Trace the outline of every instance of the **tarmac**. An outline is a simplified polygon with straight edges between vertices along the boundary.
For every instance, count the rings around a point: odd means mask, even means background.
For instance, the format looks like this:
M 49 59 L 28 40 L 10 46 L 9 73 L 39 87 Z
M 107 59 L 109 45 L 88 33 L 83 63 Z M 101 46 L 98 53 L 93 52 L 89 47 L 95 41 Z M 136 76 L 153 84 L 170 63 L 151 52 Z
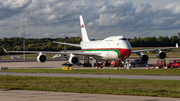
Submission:
M 101 94 L 97 94 L 79 93 L 75 93 L 57 92 L 39 91 L 20 90 L 12 90 L 0 89 L 0 100 L 3 101 L 180 101 L 180 99 L 179 98 L 175 98 L 159 97 L 155 97 L 141 96 L 137 96 L 119 95 L 115 95 Z
M 4 75 L 9 76 L 7 75 L 14 76 L 33 76 L 48 77 L 71 77 L 86 78 L 103 78 L 107 79 L 111 78 L 112 79 L 143 79 L 158 80 L 180 80 L 180 76 L 159 76 L 143 75 L 118 75 L 102 74 L 76 74 L 60 73 L 22 73 L 6 72 L 0 72 L 0 75 Z
M 37 62 L 16 62 L 0 63 L 1 68 L 2 67 L 15 68 L 51 68 L 62 69 L 62 64 L 68 61 L 47 61 L 43 63 Z M 152 66 L 156 66 L 157 59 L 158 60 L 160 59 L 154 58 L 149 58 L 148 64 L 147 66 L 145 65 L 139 65 L 134 68 L 133 67 L 130 69 L 146 69 L 147 67 L 151 68 Z M 95 67 L 86 67 L 78 66 L 74 66 L 73 69 L 95 69 Z M 180 59 L 180 58 L 166 58 L 166 63 L 169 63 L 169 60 L 178 59 Z M 114 69 L 114 67 L 103 67 L 103 69 Z M 126 69 L 122 67 L 121 67 L 118 69 Z M 5 60 L 0 60 L 0 61 L 4 61 Z M 134 59 L 130 59 L 128 60 L 132 60 Z M 11 61 L 15 61 L 17 60 L 13 60 Z

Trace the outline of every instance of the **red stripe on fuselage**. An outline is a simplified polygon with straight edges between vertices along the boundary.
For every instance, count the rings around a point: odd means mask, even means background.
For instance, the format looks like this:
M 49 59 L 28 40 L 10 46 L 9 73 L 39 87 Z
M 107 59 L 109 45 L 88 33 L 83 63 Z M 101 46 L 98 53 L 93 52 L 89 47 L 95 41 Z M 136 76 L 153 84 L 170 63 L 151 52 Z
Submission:
M 120 51 L 120 59 L 124 59 L 128 58 L 131 54 L 131 49 L 118 49 L 116 50 Z

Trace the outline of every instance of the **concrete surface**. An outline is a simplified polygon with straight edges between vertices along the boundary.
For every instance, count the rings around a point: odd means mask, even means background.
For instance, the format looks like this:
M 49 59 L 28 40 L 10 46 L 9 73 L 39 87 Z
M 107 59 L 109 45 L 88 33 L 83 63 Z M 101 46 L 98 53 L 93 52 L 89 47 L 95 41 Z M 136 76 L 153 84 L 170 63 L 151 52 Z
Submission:
M 0 100 L 3 101 L 180 101 L 180 99 L 179 98 L 175 98 L 157 97 L 152 97 L 140 96 L 136 96 L 118 95 L 114 95 L 100 94 L 96 94 L 78 93 L 74 93 L 56 92 L 41 91 L 37 91 L 19 90 L 8 90 L 0 89 Z
M 66 61 L 47 61 L 43 63 L 35 62 L 14 62 L 4 63 L 0 63 L 1 68 L 2 67 L 15 68 L 44 68 L 42 67 L 47 68 L 57 68 L 61 69 L 62 67 L 62 63 L 68 62 Z M 150 58 L 148 62 L 149 67 L 151 68 L 151 67 L 156 65 L 157 60 L 160 60 L 156 58 Z M 147 67 L 144 65 L 139 65 L 138 67 L 132 68 L 130 69 L 144 69 Z M 93 67 L 88 67 L 76 66 L 77 70 L 78 68 L 89 69 L 96 69 Z M 169 63 L 169 60 L 176 59 L 180 59 L 180 58 L 166 58 L 166 63 Z M 110 68 L 112 67 L 103 67 L 103 69 L 114 69 L 114 67 Z M 126 69 L 122 67 L 121 67 L 120 69 Z M 132 60 L 134 59 L 129 59 Z
M 142 75 L 117 75 L 101 74 L 75 74 L 59 73 L 21 73 L 5 72 L 0 72 L 0 75 L 4 75 L 19 76 L 37 76 L 52 77 L 73 77 L 88 78 L 105 78 L 110 79 L 108 78 L 114 79 L 112 78 L 121 79 L 147 79 L 162 80 L 180 80 L 180 76 L 158 76 Z

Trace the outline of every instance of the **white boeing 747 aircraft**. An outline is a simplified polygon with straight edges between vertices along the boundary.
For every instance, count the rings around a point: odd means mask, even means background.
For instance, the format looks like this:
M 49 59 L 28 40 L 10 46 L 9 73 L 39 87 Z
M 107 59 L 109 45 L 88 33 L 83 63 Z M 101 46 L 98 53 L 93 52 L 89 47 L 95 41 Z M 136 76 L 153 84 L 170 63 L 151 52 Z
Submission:
M 45 62 L 46 60 L 46 56 L 43 54 L 46 53 L 65 54 L 71 55 L 70 56 L 68 62 L 72 64 L 76 64 L 80 61 L 79 60 L 77 56 L 83 56 L 85 57 L 84 64 L 85 67 L 91 67 L 91 63 L 89 63 L 89 57 L 91 57 L 95 59 L 96 60 L 101 60 L 106 61 L 106 63 L 111 60 L 124 60 L 128 58 L 131 54 L 136 53 L 138 56 L 139 54 L 139 59 L 142 61 L 148 61 L 149 59 L 148 55 L 144 54 L 143 53 L 143 52 L 150 51 L 157 51 L 157 58 L 162 59 L 166 58 L 166 53 L 163 51 L 162 50 L 172 49 L 174 48 L 178 48 L 178 44 L 176 44 L 176 47 L 171 47 L 155 49 L 140 50 L 136 51 L 131 51 L 131 46 L 128 41 L 124 36 L 112 36 L 108 37 L 103 40 L 94 41 L 90 41 L 87 34 L 84 22 L 82 16 L 79 16 L 80 20 L 81 32 L 82 36 L 82 40 L 80 44 L 81 45 L 75 44 L 59 42 L 55 42 L 54 40 L 54 43 L 64 44 L 65 45 L 69 45 L 77 47 L 80 47 L 82 50 L 82 52 L 61 52 L 43 51 L 25 51 L 25 53 L 39 53 L 39 55 L 37 57 L 38 62 Z M 10 52 L 23 53 L 23 51 L 7 51 L 3 48 L 5 52 Z

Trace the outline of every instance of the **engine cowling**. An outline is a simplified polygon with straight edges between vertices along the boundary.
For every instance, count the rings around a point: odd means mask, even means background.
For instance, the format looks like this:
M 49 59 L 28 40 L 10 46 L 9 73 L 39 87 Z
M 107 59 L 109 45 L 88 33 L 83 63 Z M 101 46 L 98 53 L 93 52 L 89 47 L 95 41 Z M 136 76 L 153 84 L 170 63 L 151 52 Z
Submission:
M 157 58 L 162 59 L 166 58 L 166 53 L 162 51 L 161 51 L 156 54 Z
M 70 57 L 69 60 L 68 60 L 70 64 L 77 64 L 79 60 L 75 55 L 71 54 L 70 53 Z
M 37 60 L 38 62 L 42 62 L 42 63 L 46 61 L 46 55 L 45 55 L 41 53 L 39 53 L 38 57 L 37 55 Z
M 148 55 L 144 54 L 141 54 L 139 57 L 140 60 L 145 62 L 149 60 L 149 59 Z

